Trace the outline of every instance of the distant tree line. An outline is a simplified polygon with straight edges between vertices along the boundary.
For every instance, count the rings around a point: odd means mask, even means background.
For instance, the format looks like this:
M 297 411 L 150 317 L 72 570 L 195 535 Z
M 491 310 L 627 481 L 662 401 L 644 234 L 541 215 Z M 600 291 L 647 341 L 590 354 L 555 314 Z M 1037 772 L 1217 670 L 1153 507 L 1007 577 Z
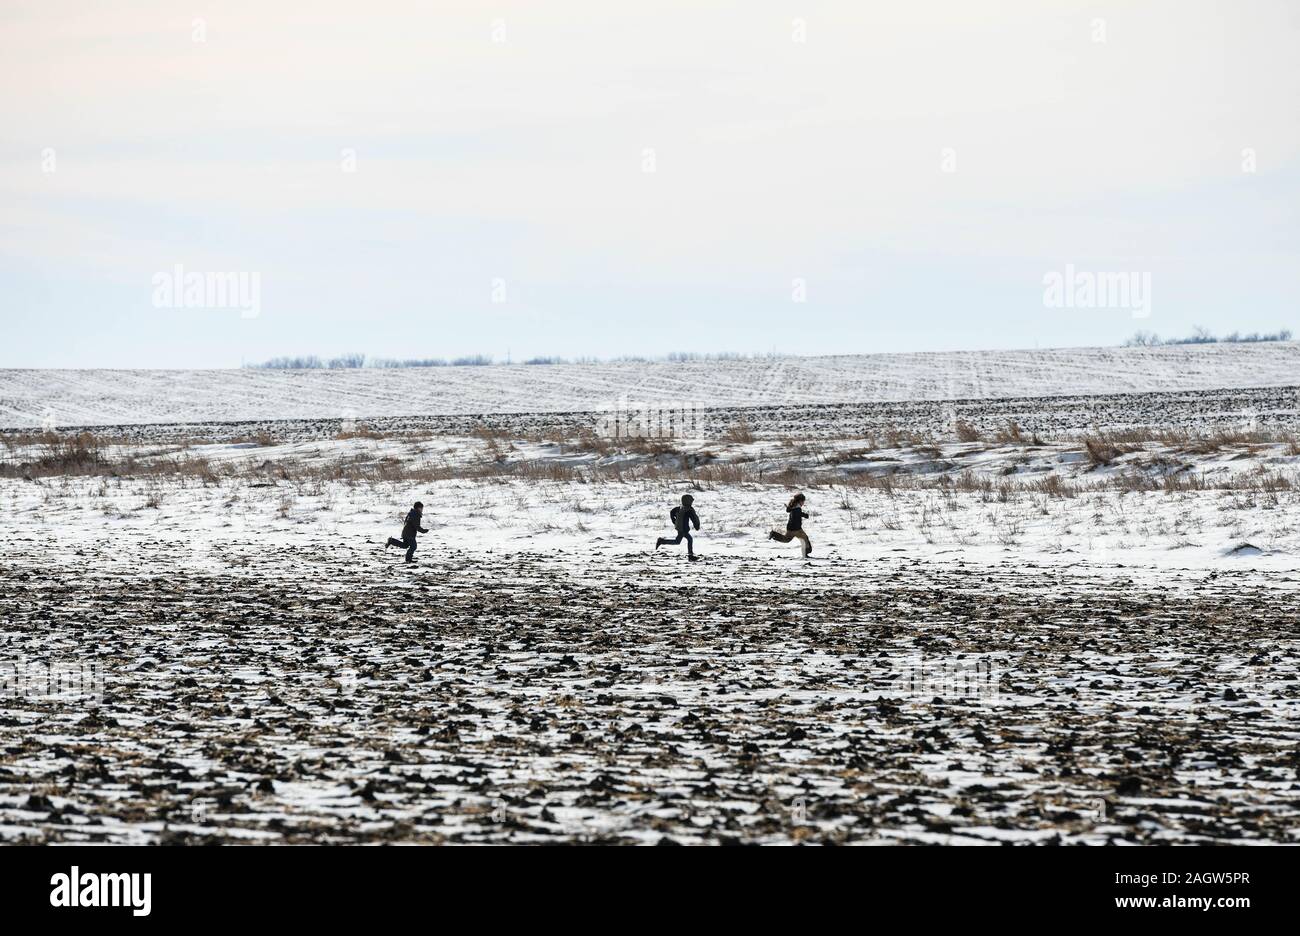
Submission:
M 471 355 L 452 359 L 438 358 L 407 359 L 371 358 L 359 353 L 350 353 L 331 358 L 324 358 L 314 355 L 276 357 L 261 363 L 246 364 L 245 368 L 278 370 L 297 369 L 336 369 L 451 367 L 501 365 L 515 363 L 510 361 L 496 362 L 491 355 Z M 747 354 L 735 352 L 703 353 L 691 352 L 673 352 L 664 356 L 652 357 L 630 355 L 611 358 L 543 356 L 532 357 L 518 363 L 536 366 L 574 364 L 677 362 L 761 359 L 779 357 L 774 353 L 761 353 Z
M 292 357 L 288 356 L 276 357 L 262 363 L 245 365 L 247 367 L 262 369 L 351 369 L 365 367 L 365 356 L 361 354 L 347 354 L 326 360 L 314 355 Z
M 246 368 L 279 370 L 284 369 L 335 369 L 388 368 L 466 366 L 481 366 L 493 364 L 491 356 L 476 355 L 457 358 L 450 360 L 439 358 L 415 359 L 367 358 L 365 354 L 354 353 L 326 359 L 313 355 L 276 357 L 261 363 L 245 364 Z
M 1157 333 L 1140 330 L 1124 342 L 1127 347 L 1149 347 L 1165 345 L 1184 345 L 1226 343 L 1247 343 L 1289 341 L 1292 337 L 1292 330 L 1284 329 L 1268 333 L 1253 332 L 1245 334 L 1235 331 L 1221 337 L 1215 335 L 1204 328 L 1197 326 L 1189 337 L 1161 339 Z

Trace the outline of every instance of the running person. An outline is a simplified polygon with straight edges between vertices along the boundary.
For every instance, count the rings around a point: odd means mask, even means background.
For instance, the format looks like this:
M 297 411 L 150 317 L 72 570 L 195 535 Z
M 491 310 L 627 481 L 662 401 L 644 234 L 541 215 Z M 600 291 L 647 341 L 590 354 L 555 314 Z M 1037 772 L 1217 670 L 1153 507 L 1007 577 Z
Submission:
M 423 503 L 417 501 L 405 517 L 401 539 L 390 537 L 387 541 L 385 548 L 396 546 L 407 549 L 405 561 L 409 563 L 414 561 L 413 556 L 416 549 L 416 533 L 428 533 L 428 530 L 421 526 Z
M 655 547 L 657 549 L 663 545 L 677 545 L 685 538 L 688 548 L 688 559 L 695 562 L 698 558 L 693 552 L 693 539 L 690 533 L 691 524 L 697 532 L 700 528 L 700 521 L 692 505 L 693 497 L 688 494 L 682 496 L 681 505 L 672 509 L 670 513 L 670 517 L 675 527 L 677 535 L 675 539 L 657 538 Z
M 807 558 L 812 553 L 812 546 L 809 538 L 802 528 L 802 521 L 810 516 L 802 510 L 806 497 L 800 492 L 791 499 L 786 508 L 788 516 L 785 533 L 775 530 L 769 532 L 769 538 L 787 544 L 797 537 L 801 541 L 803 558 Z

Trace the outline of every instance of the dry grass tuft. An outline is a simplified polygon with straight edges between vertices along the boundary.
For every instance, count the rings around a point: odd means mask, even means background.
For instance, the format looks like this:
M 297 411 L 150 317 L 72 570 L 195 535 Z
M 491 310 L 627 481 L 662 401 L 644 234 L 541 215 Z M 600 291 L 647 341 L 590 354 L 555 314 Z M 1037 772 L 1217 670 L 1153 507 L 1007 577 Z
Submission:
M 743 417 L 731 424 L 723 435 L 723 441 L 735 444 L 748 444 L 755 441 L 755 436 L 747 420 Z

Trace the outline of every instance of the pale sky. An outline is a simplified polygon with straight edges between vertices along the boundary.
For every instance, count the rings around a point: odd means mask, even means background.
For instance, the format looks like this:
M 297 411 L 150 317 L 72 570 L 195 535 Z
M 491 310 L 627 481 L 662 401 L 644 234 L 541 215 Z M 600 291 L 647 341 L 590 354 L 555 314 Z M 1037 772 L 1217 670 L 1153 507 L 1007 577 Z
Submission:
M 359 352 L 382 357 L 657 355 L 676 350 L 834 353 L 1117 344 L 1138 328 L 1179 336 L 1198 324 L 1219 332 L 1300 327 L 1300 2 L 1271 2 L 810 2 L 328 2 L 4 2 L 0 7 L 0 367 L 226 367 L 279 355 Z M 1150 274 L 1150 317 L 1122 308 L 1047 308 L 1043 276 L 1067 268 Z M 153 278 L 180 265 L 187 271 L 258 273 L 261 305 L 253 318 L 234 308 L 157 307 Z

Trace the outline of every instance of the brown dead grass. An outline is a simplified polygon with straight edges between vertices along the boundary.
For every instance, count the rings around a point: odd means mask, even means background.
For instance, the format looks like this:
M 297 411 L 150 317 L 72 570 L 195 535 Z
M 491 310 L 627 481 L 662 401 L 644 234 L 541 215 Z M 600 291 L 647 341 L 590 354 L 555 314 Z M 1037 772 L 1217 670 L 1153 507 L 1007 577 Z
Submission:
M 743 417 L 731 424 L 723 435 L 723 441 L 735 444 L 748 444 L 755 441 L 755 435 L 747 420 Z

